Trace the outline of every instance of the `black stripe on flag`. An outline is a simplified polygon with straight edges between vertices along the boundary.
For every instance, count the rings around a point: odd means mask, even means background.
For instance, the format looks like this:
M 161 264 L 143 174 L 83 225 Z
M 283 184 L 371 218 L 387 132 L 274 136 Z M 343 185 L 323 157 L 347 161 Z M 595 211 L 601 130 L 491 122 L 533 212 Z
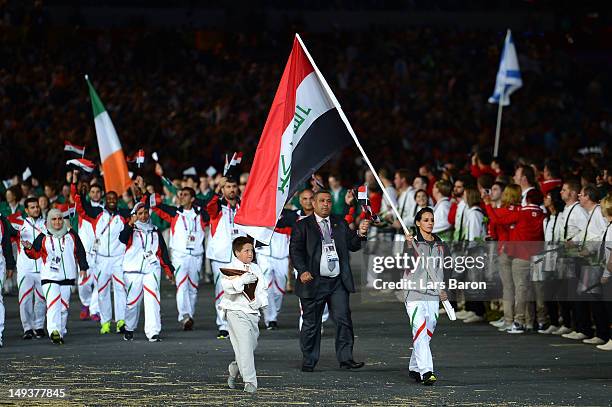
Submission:
M 288 196 L 289 198 L 302 187 L 304 182 L 315 172 L 333 156 L 352 142 L 352 138 L 345 124 L 342 120 L 336 108 L 333 108 L 323 114 L 312 123 L 300 140 L 297 146 L 293 149 L 291 167 L 291 175 L 290 186 Z

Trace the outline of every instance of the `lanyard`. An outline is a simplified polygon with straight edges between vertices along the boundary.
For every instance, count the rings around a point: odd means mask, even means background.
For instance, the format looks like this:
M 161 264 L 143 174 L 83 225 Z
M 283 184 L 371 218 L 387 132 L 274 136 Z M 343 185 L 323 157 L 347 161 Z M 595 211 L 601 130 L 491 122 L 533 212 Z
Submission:
M 609 230 L 611 225 L 612 225 L 612 222 L 609 222 L 608 226 L 606 228 L 605 232 L 603 236 L 602 241 L 599 252 L 599 260 L 603 260 L 604 258 L 605 252 L 605 248 L 607 236 Z
M 186 220 L 185 222 L 186 215 L 181 216 L 182 221 L 184 226 L 185 231 L 188 232 L 189 235 L 193 234 L 197 232 L 197 218 L 198 214 L 194 215 L 193 224 L 193 228 L 189 229 L 188 230 L 187 224 Z
M 33 230 L 35 230 L 39 232 L 39 233 L 43 233 L 41 229 L 39 229 L 36 225 L 32 223 L 26 218 L 25 221 L 26 222 L 31 226 L 32 226 Z M 34 238 L 36 237 L 35 235 Z
M 98 236 L 99 237 L 101 237 L 106 231 L 110 226 L 110 225 L 114 219 L 114 217 L 117 215 L 112 215 L 109 221 L 106 225 L 102 231 Z M 110 239 L 110 236 L 109 237 Z
M 324 241 L 324 235 L 321 228 L 319 224 L 320 223 L 316 221 L 316 217 L 315 219 L 315 222 L 319 231 L 321 238 L 322 241 Z M 333 231 L 330 225 L 329 224 L 330 238 L 333 242 L 334 238 Z M 327 219 L 322 219 L 323 222 L 329 222 L 329 218 L 325 218 Z
M 148 241 L 148 235 L 150 234 L 152 235 L 152 232 L 145 232 L 145 236 L 143 240 L 143 233 L 142 231 L 137 229 L 136 231 L 139 233 L 141 242 L 142 249 L 146 252 L 146 248 Z M 153 238 L 152 236 L 151 242 L 152 245 Z
M 64 252 L 65 244 L 65 235 L 62 237 L 61 244 L 59 244 L 60 253 L 62 253 Z M 52 235 L 50 236 L 51 240 L 52 251 L 55 253 L 54 237 Z

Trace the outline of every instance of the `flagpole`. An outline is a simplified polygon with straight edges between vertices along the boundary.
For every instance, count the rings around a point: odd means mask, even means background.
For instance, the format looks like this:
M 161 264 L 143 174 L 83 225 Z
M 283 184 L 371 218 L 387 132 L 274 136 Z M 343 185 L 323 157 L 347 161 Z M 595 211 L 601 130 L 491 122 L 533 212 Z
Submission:
M 322 74 L 319 70 L 300 37 L 296 32 L 296 37 L 324 88 L 328 96 L 336 108 L 342 120 L 345 124 L 354 141 L 376 180 L 383 194 L 387 200 L 399 222 L 403 230 L 406 237 L 410 234 L 407 227 L 402 218 L 394 202 L 391 198 L 385 187 L 359 141 L 351 125 L 341 107 L 337 99 Z M 456 320 L 455 311 L 448 299 L 441 302 L 450 320 Z M 426 272 L 433 281 L 433 278 L 428 267 L 426 267 Z M 413 248 L 417 250 L 414 240 L 409 241 Z
M 300 36 L 296 32 L 296 37 L 310 62 L 314 70 L 322 84 L 328 96 L 337 110 L 342 120 L 346 126 L 356 145 L 367 164 L 393 211 L 403 229 L 405 235 L 409 235 L 409 231 L 401 216 L 397 208 L 390 196 L 372 164 L 360 143 L 351 125 L 327 82 L 319 70 L 303 42 Z
M 498 103 L 498 112 L 497 117 L 496 132 L 494 148 L 493 156 L 496 158 L 498 157 L 499 144 L 500 140 L 501 122 L 503 106 L 503 100 L 504 96 L 505 84 L 501 89 L 500 97 Z

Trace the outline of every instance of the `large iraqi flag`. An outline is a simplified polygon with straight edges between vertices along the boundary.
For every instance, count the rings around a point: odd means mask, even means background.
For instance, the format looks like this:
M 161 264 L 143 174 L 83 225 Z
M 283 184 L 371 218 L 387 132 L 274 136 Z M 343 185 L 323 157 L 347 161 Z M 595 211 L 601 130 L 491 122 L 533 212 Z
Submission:
M 104 177 L 105 189 L 107 192 L 114 191 L 119 194 L 123 193 L 128 189 L 131 184 L 126 161 L 120 142 L 112 122 L 95 89 L 86 75 L 85 78 L 88 85 L 92 106 L 97 139 Z
M 282 209 L 286 203 L 307 179 L 336 153 L 352 142 L 352 130 L 337 100 L 298 35 L 296 34 L 292 49 L 273 102 L 256 151 L 248 182 L 235 221 L 239 228 L 259 241 L 269 243 Z

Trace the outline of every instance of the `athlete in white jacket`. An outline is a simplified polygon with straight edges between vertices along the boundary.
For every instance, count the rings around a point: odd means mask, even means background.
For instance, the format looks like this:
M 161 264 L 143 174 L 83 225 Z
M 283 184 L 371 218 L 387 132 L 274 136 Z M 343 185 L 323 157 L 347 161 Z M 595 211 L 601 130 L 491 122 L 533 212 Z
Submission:
M 64 344 L 63 339 L 67 332 L 66 328 L 71 290 L 71 286 L 75 285 L 78 274 L 86 274 L 88 267 L 85 251 L 78 235 L 72 230 L 68 230 L 67 225 L 63 218 L 62 212 L 56 209 L 51 209 L 48 214 L 47 223 L 47 233 L 40 233 L 33 243 L 23 242 L 26 254 L 30 257 L 42 259 L 41 282 L 47 305 L 47 330 L 52 341 L 57 344 Z
M 159 204 L 153 199 L 149 198 L 153 211 L 163 219 L 170 223 L 170 240 L 169 244 L 171 251 L 172 264 L 175 270 L 174 277 L 177 289 L 176 297 L 178 313 L 178 320 L 184 330 L 191 330 L 193 326 L 198 288 L 204 253 L 205 232 L 209 219 L 208 213 L 195 206 L 195 191 L 189 187 L 184 187 L 179 194 L 180 207 L 176 207 L 164 204 Z
M 220 279 L 221 274 L 220 268 L 227 267 L 232 259 L 232 243 L 235 238 L 246 235 L 238 229 L 234 223 L 236 212 L 240 205 L 238 195 L 238 185 L 234 179 L 230 178 L 221 181 L 218 188 L 221 196 L 215 195 L 207 205 L 207 210 L 210 217 L 210 232 L 206 250 L 206 257 L 211 260 L 211 265 L 215 287 L 215 305 L 218 304 L 223 294 L 223 290 Z M 217 337 L 221 339 L 227 338 L 229 334 L 226 323 L 217 306 L 217 317 L 216 322 L 219 331 Z
M 151 224 L 148 206 L 139 202 L 132 211 L 133 215 L 129 222 L 124 228 L 119 237 L 127 247 L 123 262 L 124 274 L 128 290 L 127 294 L 126 331 L 123 338 L 127 341 L 133 340 L 133 333 L 137 326 L 140 312 L 140 305 L 144 300 L 145 316 L 144 332 L 150 342 L 161 342 L 159 335 L 161 329 L 160 300 L 161 269 L 163 268 L 168 278 L 172 280 L 174 268 L 170 262 L 167 248 L 161 233 L 156 227 Z
M 125 251 L 125 245 L 119 241 L 119 235 L 131 215 L 129 210 L 117 208 L 118 196 L 114 191 L 107 192 L 105 207 L 92 206 L 84 197 L 77 193 L 74 182 L 71 187 L 71 192 L 76 205 L 78 215 L 91 223 L 94 231 L 94 241 L 90 253 L 96 264 L 96 275 L 98 290 L 98 303 L 100 311 L 101 325 L 100 334 L 106 334 L 110 332 L 113 307 L 117 333 L 123 333 L 125 329 L 126 290 L 122 264 Z M 114 304 L 111 304 L 111 297 L 110 292 L 111 280 L 112 282 Z M 75 175 L 73 181 L 77 179 Z
M 25 217 L 19 229 L 19 240 L 17 246 L 17 277 L 19 293 L 19 302 L 20 316 L 24 333 L 22 339 L 31 339 L 35 337 L 39 339 L 45 336 L 44 330 L 45 314 L 46 307 L 41 285 L 41 277 L 42 261 L 39 259 L 32 259 L 27 256 L 21 242 L 27 242 L 32 243 L 39 234 L 46 232 L 45 220 L 41 215 L 40 207 L 38 203 L 38 198 L 26 198 L 25 205 L 27 217 Z

